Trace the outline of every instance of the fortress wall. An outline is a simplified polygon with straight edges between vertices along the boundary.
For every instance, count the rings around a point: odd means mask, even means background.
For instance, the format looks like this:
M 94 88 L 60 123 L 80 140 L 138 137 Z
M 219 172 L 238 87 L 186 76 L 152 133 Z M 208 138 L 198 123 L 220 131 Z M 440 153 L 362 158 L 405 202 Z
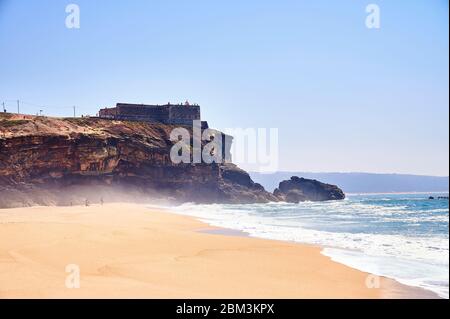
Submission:
M 130 105 L 118 104 L 117 109 L 118 107 L 118 117 L 122 119 L 136 120 L 145 121 L 150 121 L 166 123 L 169 117 L 169 111 L 166 107 L 162 106 L 138 105 Z
M 201 119 L 200 112 L 200 106 L 196 105 L 191 106 L 181 105 L 146 105 L 132 104 L 118 103 L 115 108 L 107 108 L 99 110 L 99 116 L 105 118 L 114 118 L 120 120 L 129 120 L 153 122 L 158 122 L 168 124 L 192 125 L 192 121 Z
M 170 106 L 169 121 L 174 124 L 179 124 L 192 125 L 192 121 L 201 119 L 200 111 L 200 107 L 198 106 Z
M 105 118 L 115 118 L 116 114 L 116 108 L 103 108 L 105 109 L 100 109 L 99 114 L 100 117 Z

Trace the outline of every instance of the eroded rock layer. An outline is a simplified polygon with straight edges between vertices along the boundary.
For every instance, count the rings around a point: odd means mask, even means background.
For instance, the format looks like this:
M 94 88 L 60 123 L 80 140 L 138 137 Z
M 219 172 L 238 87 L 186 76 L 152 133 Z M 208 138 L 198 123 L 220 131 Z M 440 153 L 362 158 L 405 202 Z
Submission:
M 72 205 L 89 202 L 93 203 L 124 200 L 147 202 L 161 201 L 165 202 L 230 203 L 252 203 L 276 200 L 275 196 L 265 191 L 261 185 L 254 183 L 246 172 L 229 163 L 225 164 L 174 164 L 170 158 L 170 150 L 174 143 L 170 139 L 170 133 L 175 126 L 141 122 L 116 121 L 91 118 L 68 119 L 0 114 L 0 207 L 11 207 L 35 205 Z

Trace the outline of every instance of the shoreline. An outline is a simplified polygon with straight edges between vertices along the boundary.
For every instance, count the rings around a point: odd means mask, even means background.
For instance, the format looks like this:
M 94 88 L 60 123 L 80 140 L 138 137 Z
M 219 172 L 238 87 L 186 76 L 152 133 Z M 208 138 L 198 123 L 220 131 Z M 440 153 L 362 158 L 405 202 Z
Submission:
M 211 229 L 205 228 L 196 231 L 207 233 L 213 235 L 233 236 L 253 238 L 264 240 L 284 242 L 314 247 L 320 249 L 320 254 L 334 263 L 336 263 L 360 272 L 377 277 L 381 278 L 382 280 L 393 281 L 393 283 L 389 282 L 386 282 L 393 291 L 392 292 L 388 292 L 381 298 L 387 299 L 391 298 L 410 299 L 445 299 L 433 291 L 420 287 L 410 285 L 399 282 L 397 279 L 384 276 L 378 276 L 350 266 L 344 263 L 335 260 L 331 257 L 325 254 L 324 255 L 324 250 L 328 248 L 345 250 L 349 250 L 344 248 L 329 246 L 323 246 L 305 243 L 300 243 L 291 241 L 287 241 L 272 239 L 267 239 L 251 236 L 248 232 L 227 228 L 223 228 L 207 224 Z M 167 212 L 172 214 L 174 212 Z M 404 286 L 402 287 L 396 287 L 398 286 Z
M 321 254 L 322 247 L 245 236 L 206 224 L 193 217 L 179 214 L 168 209 L 154 209 L 145 205 L 125 204 L 109 204 L 104 206 L 36 207 L 0 210 L 0 298 L 249 298 L 440 298 L 435 294 L 424 289 L 403 285 L 392 279 L 379 276 L 379 288 L 366 288 L 367 278 L 371 275 L 333 261 L 328 257 Z M 66 265 L 78 265 L 80 269 L 80 289 L 70 289 L 65 286 L 67 276 Z

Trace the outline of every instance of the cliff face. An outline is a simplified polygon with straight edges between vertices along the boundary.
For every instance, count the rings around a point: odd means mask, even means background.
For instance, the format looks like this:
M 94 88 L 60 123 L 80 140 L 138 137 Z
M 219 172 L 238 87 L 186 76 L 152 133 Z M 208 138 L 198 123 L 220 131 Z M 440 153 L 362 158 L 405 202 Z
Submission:
M 146 202 L 155 200 L 177 202 L 220 203 L 226 202 L 235 203 L 265 202 L 276 199 L 273 195 L 265 191 L 261 185 L 254 183 L 246 172 L 231 164 L 174 164 L 170 158 L 170 150 L 174 143 L 170 141 L 170 133 L 175 126 L 137 122 L 115 121 L 90 118 L 66 119 L 0 114 L 0 207 L 9 207 L 35 205 L 66 205 L 84 203 L 86 199 L 90 202 L 121 200 L 129 200 Z
M 289 180 L 282 181 L 277 189 L 275 189 L 274 194 L 279 200 L 295 203 L 306 201 L 316 201 L 339 200 L 346 198 L 344 193 L 338 186 L 322 183 L 316 180 L 301 178 L 294 176 Z

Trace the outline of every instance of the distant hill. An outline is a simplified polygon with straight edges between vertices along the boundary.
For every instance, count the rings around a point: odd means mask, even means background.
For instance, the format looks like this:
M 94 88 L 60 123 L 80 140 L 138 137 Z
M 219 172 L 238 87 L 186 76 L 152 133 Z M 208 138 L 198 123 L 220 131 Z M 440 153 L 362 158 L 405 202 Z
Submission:
M 273 191 L 282 180 L 288 179 L 292 176 L 297 176 L 312 179 L 316 179 L 322 182 L 337 185 L 347 193 L 378 193 L 401 192 L 448 192 L 449 188 L 449 177 L 425 176 L 419 175 L 397 174 L 352 173 L 317 173 L 295 172 L 281 172 L 266 174 L 250 172 L 252 179 L 256 182 L 261 184 L 269 191 Z

